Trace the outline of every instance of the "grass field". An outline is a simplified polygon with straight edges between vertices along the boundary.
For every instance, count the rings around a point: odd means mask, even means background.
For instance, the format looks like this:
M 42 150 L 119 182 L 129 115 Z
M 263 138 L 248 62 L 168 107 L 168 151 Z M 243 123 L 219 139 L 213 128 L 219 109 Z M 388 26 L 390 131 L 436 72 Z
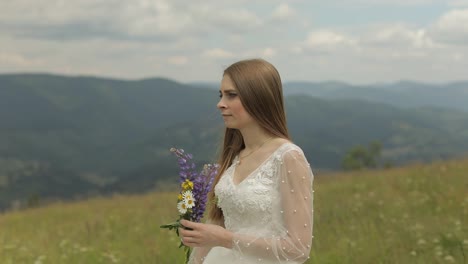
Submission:
M 422 264 L 433 263 L 468 263 L 468 159 L 385 170 L 321 175 L 316 173 L 315 186 L 315 204 L 314 241 L 309 263 L 331 264 L 400 263 Z M 183 263 L 183 251 L 177 248 L 179 241 L 173 232 L 159 229 L 159 225 L 171 222 L 177 217 L 176 202 L 176 192 L 158 192 L 136 196 L 119 196 L 92 199 L 73 203 L 58 203 L 39 208 L 10 212 L 0 215 L 0 264 L 19 263 L 42 264 L 69 263 Z

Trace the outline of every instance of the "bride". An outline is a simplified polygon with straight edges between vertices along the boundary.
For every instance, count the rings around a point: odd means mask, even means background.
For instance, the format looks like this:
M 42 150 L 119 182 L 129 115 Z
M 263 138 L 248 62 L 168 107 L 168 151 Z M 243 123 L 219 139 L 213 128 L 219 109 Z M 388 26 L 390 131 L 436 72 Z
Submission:
M 278 72 L 273 65 L 262 59 L 237 61 L 224 71 L 220 89 L 220 100 L 217 106 L 221 113 L 226 127 L 223 146 L 219 160 L 220 168 L 210 197 L 211 205 L 207 223 L 198 223 L 182 220 L 181 223 L 186 229 L 179 230 L 183 244 L 194 248 L 189 263 L 193 264 L 276 263 L 304 263 L 309 257 L 312 244 L 313 216 L 313 192 L 312 188 L 313 174 L 301 148 L 291 142 L 286 124 L 281 80 Z

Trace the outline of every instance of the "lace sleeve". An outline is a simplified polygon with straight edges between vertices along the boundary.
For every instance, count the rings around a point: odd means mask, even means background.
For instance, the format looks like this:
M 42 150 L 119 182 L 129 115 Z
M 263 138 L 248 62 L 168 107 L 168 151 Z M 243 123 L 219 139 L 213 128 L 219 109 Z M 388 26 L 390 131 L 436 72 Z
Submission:
M 312 188 L 313 180 L 313 175 L 310 166 L 301 150 L 296 149 L 285 152 L 280 160 L 278 179 L 278 189 L 279 197 L 275 197 L 280 208 L 277 219 L 273 218 L 278 230 L 274 231 L 279 235 L 267 236 L 257 236 L 251 233 L 247 234 L 235 233 L 233 240 L 233 248 L 241 259 L 243 255 L 255 256 L 260 263 L 264 260 L 275 260 L 275 263 L 304 263 L 309 257 L 312 243 L 313 217 L 313 192 Z
M 206 256 L 211 249 L 210 247 L 194 247 L 192 250 L 188 263 L 189 264 L 202 264 Z

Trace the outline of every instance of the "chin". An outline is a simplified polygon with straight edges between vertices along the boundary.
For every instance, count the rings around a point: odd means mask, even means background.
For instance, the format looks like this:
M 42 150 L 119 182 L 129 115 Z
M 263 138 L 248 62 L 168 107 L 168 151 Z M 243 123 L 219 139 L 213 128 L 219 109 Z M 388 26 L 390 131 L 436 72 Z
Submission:
M 234 125 L 227 123 L 225 123 L 225 127 L 231 129 L 238 129 L 238 127 Z

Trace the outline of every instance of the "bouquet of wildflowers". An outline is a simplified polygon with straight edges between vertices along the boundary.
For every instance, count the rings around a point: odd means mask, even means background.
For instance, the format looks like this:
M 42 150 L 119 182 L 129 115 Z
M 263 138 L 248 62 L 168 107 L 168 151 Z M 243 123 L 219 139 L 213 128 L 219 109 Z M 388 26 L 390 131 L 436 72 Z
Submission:
M 180 176 L 179 181 L 181 188 L 181 190 L 178 196 L 177 208 L 179 212 L 179 218 L 173 223 L 160 226 L 162 228 L 175 229 L 176 234 L 179 236 L 178 228 L 181 227 L 180 220 L 184 219 L 195 222 L 200 222 L 203 216 L 206 206 L 208 194 L 212 187 L 215 175 L 217 174 L 218 168 L 218 164 L 206 164 L 200 172 L 196 172 L 196 166 L 192 161 L 193 156 L 191 154 L 185 153 L 183 149 L 170 148 L 171 150 L 178 158 L 178 162 L 180 170 L 179 175 Z M 188 262 L 191 251 L 190 247 L 185 246 L 181 241 L 179 248 L 183 247 L 186 254 L 186 263 Z

